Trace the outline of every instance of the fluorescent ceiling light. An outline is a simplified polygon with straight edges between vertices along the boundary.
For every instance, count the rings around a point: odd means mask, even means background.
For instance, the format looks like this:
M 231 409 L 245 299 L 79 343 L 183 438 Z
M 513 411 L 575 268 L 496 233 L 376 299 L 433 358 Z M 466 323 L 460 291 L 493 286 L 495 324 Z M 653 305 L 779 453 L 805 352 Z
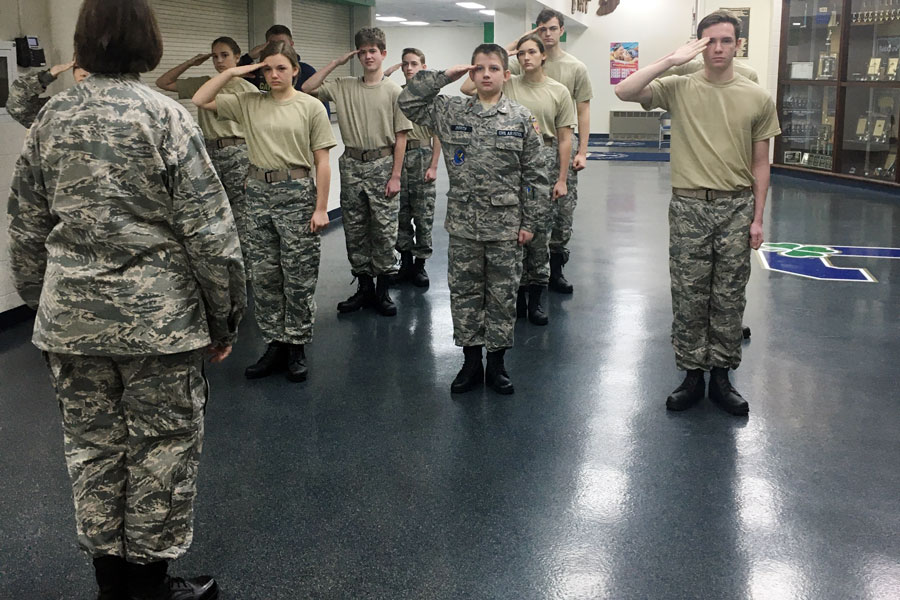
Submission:
M 428 22 L 420 21 L 405 21 L 400 24 L 411 26 L 426 26 L 430 24 Z
M 491 9 L 487 9 L 483 10 L 479 10 L 478 12 L 485 15 L 490 16 L 495 16 L 495 10 Z
M 485 6 L 474 2 L 457 2 L 456 4 L 461 7 L 469 9 L 485 9 Z
M 406 21 L 406 19 L 402 17 L 386 16 L 379 16 L 381 17 L 376 17 L 376 20 L 388 22 L 402 22 Z

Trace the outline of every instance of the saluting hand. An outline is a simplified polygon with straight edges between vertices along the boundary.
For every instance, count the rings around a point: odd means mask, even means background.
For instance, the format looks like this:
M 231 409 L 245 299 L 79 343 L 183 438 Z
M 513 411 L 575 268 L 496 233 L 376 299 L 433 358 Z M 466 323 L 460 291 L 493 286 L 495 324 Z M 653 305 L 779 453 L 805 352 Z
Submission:
M 393 73 L 402 68 L 402 63 L 398 63 L 398 64 L 393 65 L 385 70 L 383 74 L 385 78 L 386 77 L 390 77 Z
M 190 66 L 198 66 L 202 64 L 212 57 L 212 53 L 202 53 L 204 54 L 199 54 L 194 57 L 188 61 Z
M 233 76 L 243 76 L 252 72 L 260 69 L 264 67 L 265 63 L 260 62 L 247 65 L 239 66 L 230 68 L 225 71 L 229 73 Z
M 449 78 L 451 82 L 455 81 L 459 79 L 464 75 L 469 73 L 475 69 L 475 65 L 458 65 L 445 70 L 445 75 Z
M 358 50 L 354 49 L 337 59 L 337 65 L 344 65 L 348 63 L 353 57 L 359 54 Z
M 709 43 L 709 37 L 704 37 L 686 44 L 669 55 L 669 58 L 672 60 L 673 66 L 679 66 L 689 62 L 698 55 L 703 52 Z
M 315 210 L 310 221 L 310 227 L 312 232 L 315 233 L 322 231 L 329 225 L 330 221 L 326 210 Z
M 75 64 L 74 59 L 73 61 L 53 66 L 49 70 L 50 74 L 54 77 L 58 77 L 58 75 L 64 72 L 73 68 Z

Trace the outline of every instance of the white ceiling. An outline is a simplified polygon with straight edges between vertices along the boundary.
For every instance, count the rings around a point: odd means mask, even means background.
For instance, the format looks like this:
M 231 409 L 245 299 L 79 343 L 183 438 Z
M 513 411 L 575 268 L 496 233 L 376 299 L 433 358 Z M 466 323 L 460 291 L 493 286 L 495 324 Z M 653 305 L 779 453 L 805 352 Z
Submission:
M 465 26 L 480 25 L 485 22 L 493 22 L 493 17 L 482 14 L 475 10 L 463 8 L 456 5 L 456 0 L 376 0 L 375 11 L 377 15 L 402 17 L 410 21 L 427 21 L 433 26 Z M 494 8 L 494 0 L 472 0 L 490 9 Z M 377 26 L 392 26 L 400 24 L 379 21 L 375 21 Z

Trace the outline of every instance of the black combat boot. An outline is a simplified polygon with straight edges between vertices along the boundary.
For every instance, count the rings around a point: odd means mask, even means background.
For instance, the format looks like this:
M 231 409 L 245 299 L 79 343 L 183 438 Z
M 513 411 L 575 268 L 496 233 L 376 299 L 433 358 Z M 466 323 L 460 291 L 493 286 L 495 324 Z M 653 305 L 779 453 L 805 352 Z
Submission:
M 485 373 L 482 361 L 482 346 L 477 346 L 463 347 L 464 357 L 464 364 L 451 385 L 451 393 L 464 393 L 479 387 L 484 383 Z
M 520 286 L 517 293 L 516 312 L 517 319 L 520 318 L 524 318 L 528 316 L 528 301 L 527 288 L 524 286 Z
M 93 559 L 93 564 L 95 571 L 95 576 L 99 589 L 97 600 L 128 600 L 128 589 L 127 562 L 123 558 L 116 556 L 101 556 Z
M 411 251 L 401 251 L 401 261 L 398 273 L 394 276 L 393 281 L 398 284 L 409 280 L 414 276 L 413 259 Z
M 273 341 L 268 346 L 264 354 L 255 364 L 250 366 L 245 369 L 245 378 L 252 379 L 262 378 L 286 368 L 287 366 L 288 353 L 285 345 L 277 341 Z
M 189 579 L 175 578 L 167 576 L 167 561 L 161 561 L 141 566 L 128 562 L 129 591 L 128 600 L 215 600 L 219 598 L 219 592 L 217 584 L 212 577 L 204 576 Z
M 539 284 L 530 284 L 528 287 L 528 307 L 527 311 L 529 321 L 533 324 L 541 326 L 547 325 L 549 321 L 548 317 L 543 310 L 541 303 L 542 294 L 544 287 Z
M 673 411 L 682 411 L 687 409 L 699 402 L 705 396 L 705 383 L 704 372 L 698 368 L 692 370 L 688 370 L 685 378 L 681 385 L 677 388 L 667 397 L 666 404 L 667 409 Z
M 411 278 L 414 285 L 421 288 L 428 288 L 430 284 L 430 281 L 427 273 L 425 269 L 425 258 L 415 258 Z
M 303 344 L 290 344 L 288 347 L 287 372 L 287 379 L 292 382 L 301 382 L 307 380 L 308 370 L 306 364 L 305 350 Z
M 507 395 L 514 393 L 514 387 L 505 368 L 504 361 L 505 349 L 487 353 L 487 366 L 485 372 L 485 383 L 496 392 L 500 394 Z
M 573 287 L 566 279 L 563 274 L 563 266 L 567 261 L 567 255 L 563 252 L 551 252 L 550 259 L 551 274 L 549 284 L 549 289 L 560 293 L 569 294 L 573 294 Z
M 377 284 L 375 294 L 374 306 L 378 313 L 384 316 L 395 316 L 397 313 L 397 308 L 389 294 L 390 276 L 386 275 L 380 275 L 377 280 Z
M 357 291 L 346 300 L 338 303 L 337 308 L 339 312 L 344 313 L 354 312 L 371 305 L 375 297 L 375 288 L 373 279 L 370 275 L 364 274 L 357 275 L 358 287 Z
M 709 396 L 711 400 L 721 408 L 732 415 L 741 416 L 747 415 L 749 411 L 749 406 L 746 400 L 738 393 L 729 380 L 728 369 L 718 367 L 714 367 L 711 371 L 709 387 Z

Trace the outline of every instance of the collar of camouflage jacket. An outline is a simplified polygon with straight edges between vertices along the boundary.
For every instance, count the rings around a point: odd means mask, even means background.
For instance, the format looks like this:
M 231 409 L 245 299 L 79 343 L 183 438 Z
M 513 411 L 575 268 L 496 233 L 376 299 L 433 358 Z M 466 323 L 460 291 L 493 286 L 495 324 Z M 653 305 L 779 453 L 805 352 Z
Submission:
M 467 112 L 471 112 L 482 117 L 489 117 L 495 115 L 496 113 L 507 114 L 510 108 L 509 104 L 509 100 L 504 92 L 499 101 L 495 104 L 487 108 L 483 106 L 477 95 L 470 97 L 466 107 Z

